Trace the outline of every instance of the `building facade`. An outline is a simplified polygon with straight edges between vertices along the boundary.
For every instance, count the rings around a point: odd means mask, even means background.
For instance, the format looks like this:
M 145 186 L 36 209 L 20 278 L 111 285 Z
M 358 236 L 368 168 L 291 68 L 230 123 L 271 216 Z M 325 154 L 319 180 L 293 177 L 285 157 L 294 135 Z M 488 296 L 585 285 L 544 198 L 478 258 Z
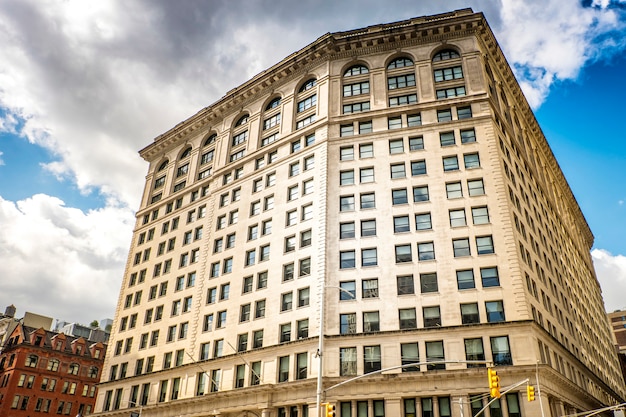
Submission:
M 77 338 L 60 333 L 52 332 L 41 327 L 35 328 L 19 323 L 13 330 L 0 351 L 0 415 L 4 417 L 26 417 L 43 414 L 71 415 L 71 416 L 92 414 L 96 398 L 97 384 L 100 378 L 106 350 L 106 346 L 99 342 L 93 343 L 81 337 Z
M 225 95 L 222 99 L 166 132 L 139 153 L 150 165 L 118 303 L 96 407 L 99 416 L 126 416 L 131 411 L 147 416 L 221 416 L 306 417 L 318 413 L 318 399 L 335 405 L 339 417 L 442 416 L 473 415 L 488 403 L 487 365 L 496 367 L 503 389 L 522 383 L 488 406 L 490 416 L 537 416 L 542 403 L 545 414 L 554 416 L 624 402 L 624 386 L 591 259 L 592 234 L 553 155 L 483 15 L 467 10 L 325 35 Z M 526 401 L 526 379 L 540 391 L 541 401 Z

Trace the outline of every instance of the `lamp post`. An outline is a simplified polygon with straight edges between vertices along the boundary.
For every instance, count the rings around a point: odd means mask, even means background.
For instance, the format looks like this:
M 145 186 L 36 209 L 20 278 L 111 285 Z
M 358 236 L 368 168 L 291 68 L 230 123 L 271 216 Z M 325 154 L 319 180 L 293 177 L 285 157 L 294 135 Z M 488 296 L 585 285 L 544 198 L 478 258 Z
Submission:
M 324 333 L 324 324 L 325 316 L 324 312 L 325 302 L 325 288 L 335 288 L 342 292 L 348 294 L 351 298 L 355 299 L 355 294 L 345 289 L 338 286 L 329 286 L 322 284 L 320 289 L 319 306 L 319 333 L 317 355 L 319 360 L 318 365 L 317 387 L 316 394 L 316 417 L 321 417 L 323 382 L 323 365 L 324 343 L 325 334 Z

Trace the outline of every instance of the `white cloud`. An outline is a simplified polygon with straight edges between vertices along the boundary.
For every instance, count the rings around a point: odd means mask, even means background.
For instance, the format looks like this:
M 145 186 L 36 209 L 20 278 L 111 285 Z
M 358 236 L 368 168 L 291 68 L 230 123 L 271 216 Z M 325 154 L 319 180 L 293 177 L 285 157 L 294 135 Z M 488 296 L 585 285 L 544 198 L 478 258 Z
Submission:
M 607 251 L 602 249 L 594 249 L 591 253 L 597 277 L 603 291 L 603 295 L 605 306 L 607 312 L 626 309 L 626 301 L 623 296 L 626 294 L 626 256 L 622 255 L 614 255 Z
M 551 87 L 555 82 L 576 79 L 584 65 L 590 61 L 609 57 L 624 46 L 624 39 L 617 31 L 624 28 L 624 22 L 619 20 L 618 12 L 609 7 L 608 1 L 599 2 L 596 7 L 584 7 L 579 0 L 524 0 L 502 0 L 501 24 L 496 34 L 508 59 L 511 64 L 530 104 L 534 108 L 539 107 L 549 93 Z
M 4 277 L 0 296 L 0 308 L 13 304 L 21 309 L 62 319 L 80 321 L 87 324 L 94 319 L 112 317 L 120 283 L 121 272 L 125 265 L 134 216 L 129 210 L 109 208 L 85 212 L 64 206 L 63 202 L 55 197 L 40 194 L 16 203 L 0 199 L 0 258 L 0 276 Z

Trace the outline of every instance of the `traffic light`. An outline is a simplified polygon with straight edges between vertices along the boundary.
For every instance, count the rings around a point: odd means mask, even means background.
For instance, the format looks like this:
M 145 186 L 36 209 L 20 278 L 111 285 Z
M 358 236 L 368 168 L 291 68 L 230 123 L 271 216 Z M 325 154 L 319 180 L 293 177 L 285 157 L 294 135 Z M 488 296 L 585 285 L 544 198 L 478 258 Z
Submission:
M 326 403 L 326 408 L 325 417 L 335 417 L 335 406 L 334 404 Z
M 492 398 L 500 398 L 500 379 L 497 375 L 497 372 L 493 369 L 489 368 L 488 370 L 489 386 L 490 394 Z
M 527 397 L 528 401 L 534 401 L 535 399 L 535 390 L 534 386 L 530 385 L 527 385 Z

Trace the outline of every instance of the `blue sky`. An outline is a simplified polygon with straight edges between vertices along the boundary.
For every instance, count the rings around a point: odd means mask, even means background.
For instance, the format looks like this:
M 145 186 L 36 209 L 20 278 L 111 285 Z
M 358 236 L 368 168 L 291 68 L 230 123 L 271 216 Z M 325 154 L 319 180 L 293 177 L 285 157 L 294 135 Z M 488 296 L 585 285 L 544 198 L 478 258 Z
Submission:
M 158 135 L 220 98 L 229 90 L 328 32 L 335 32 L 469 7 L 484 13 L 520 83 L 596 237 L 592 254 L 608 310 L 626 307 L 620 295 L 626 291 L 626 242 L 621 236 L 626 227 L 626 140 L 622 121 L 626 86 L 623 76 L 626 65 L 626 0 L 444 0 L 436 1 L 375 0 L 347 1 L 316 0 L 288 1 L 116 0 L 5 0 L 0 3 L 0 261 L 0 309 L 13 303 L 21 316 L 26 310 L 80 323 L 113 316 L 147 166 L 137 153 Z

